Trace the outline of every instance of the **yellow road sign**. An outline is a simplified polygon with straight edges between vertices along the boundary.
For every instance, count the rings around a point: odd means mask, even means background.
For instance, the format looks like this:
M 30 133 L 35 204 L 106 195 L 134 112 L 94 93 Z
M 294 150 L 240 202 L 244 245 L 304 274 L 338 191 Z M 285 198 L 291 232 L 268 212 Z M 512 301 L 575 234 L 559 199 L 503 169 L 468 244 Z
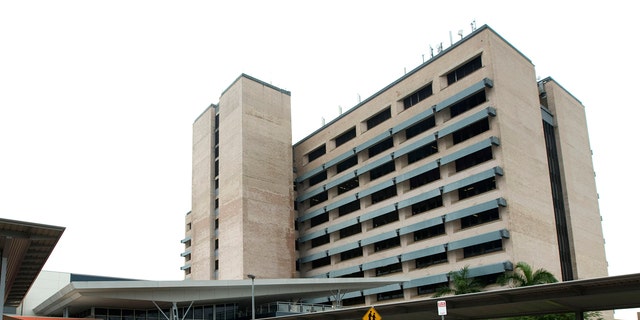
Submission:
M 382 318 L 372 306 L 365 314 L 362 319 L 363 320 L 382 320 Z

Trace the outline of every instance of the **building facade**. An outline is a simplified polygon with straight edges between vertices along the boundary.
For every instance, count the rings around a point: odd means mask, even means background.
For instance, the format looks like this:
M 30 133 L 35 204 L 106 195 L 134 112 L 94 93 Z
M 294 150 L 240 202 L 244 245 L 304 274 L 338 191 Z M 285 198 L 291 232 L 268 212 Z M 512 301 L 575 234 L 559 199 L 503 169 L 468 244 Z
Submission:
M 378 301 L 411 299 L 428 296 L 449 281 L 447 274 L 468 265 L 471 275 L 489 283 L 521 261 L 548 270 L 564 281 L 608 275 L 584 106 L 550 77 L 537 82 L 533 63 L 488 26 L 483 26 L 292 146 L 288 93 L 244 74 L 222 94 L 219 105 L 210 107 L 194 122 L 193 207 L 186 220 L 184 277 L 196 279 L 239 279 L 250 273 L 263 277 L 310 277 L 317 278 L 406 276 L 407 282 L 345 294 L 344 304 L 372 304 Z M 313 302 L 330 302 L 330 296 Z

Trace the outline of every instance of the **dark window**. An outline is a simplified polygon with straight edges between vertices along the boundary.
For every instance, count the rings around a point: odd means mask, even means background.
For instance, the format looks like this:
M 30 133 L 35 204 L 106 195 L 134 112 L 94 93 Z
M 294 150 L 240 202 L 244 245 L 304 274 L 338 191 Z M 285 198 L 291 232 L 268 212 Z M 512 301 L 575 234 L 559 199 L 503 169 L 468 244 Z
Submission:
M 215 128 L 218 128 L 219 126 L 219 114 L 216 114 L 215 117 Z
M 431 284 L 429 285 L 421 286 L 417 288 L 417 291 L 418 295 L 422 295 L 435 293 L 438 288 L 443 286 L 443 284 Z
M 325 191 L 315 195 L 309 199 L 310 207 L 312 207 L 327 200 L 328 198 L 328 193 L 329 192 Z
M 481 68 L 482 66 L 481 56 L 478 56 L 459 67 L 448 74 L 447 73 L 448 86 L 454 83 L 475 71 Z
M 437 264 L 444 263 L 448 262 L 447 253 L 443 252 L 441 253 L 419 258 L 415 260 L 416 264 L 416 268 L 422 268 Z
M 402 263 L 399 262 L 397 263 L 386 266 L 378 268 L 376 268 L 376 276 L 380 276 L 393 273 L 402 272 Z
M 371 195 L 371 203 L 374 204 L 382 201 L 395 196 L 397 195 L 396 185 L 392 185 L 382 190 L 376 192 Z
M 354 127 L 349 130 L 343 133 L 335 138 L 335 143 L 336 147 L 337 147 L 352 139 L 356 137 L 356 131 L 355 127 Z
M 393 137 L 390 137 L 386 139 L 369 148 L 368 150 L 368 154 L 369 158 L 373 157 L 378 154 L 393 147 Z
M 341 238 L 345 238 L 355 234 L 361 233 L 362 231 L 361 225 L 362 224 L 358 223 L 357 224 L 344 228 L 339 231 L 340 237 Z
M 362 271 L 358 271 L 360 272 L 357 272 L 341 276 L 338 278 L 363 278 L 364 276 L 364 272 Z
M 214 158 L 216 158 L 216 160 L 219 156 L 219 148 L 217 145 L 214 149 Z
M 413 93 L 409 96 L 405 98 L 404 98 L 403 102 L 404 106 L 405 109 L 409 108 L 430 96 L 433 94 L 432 88 L 432 84 L 431 83 L 426 86 Z
M 374 251 L 376 252 L 388 249 L 395 247 L 400 246 L 400 238 L 401 237 L 397 236 L 392 238 L 374 243 Z
M 414 232 L 414 241 L 417 241 L 445 234 L 445 229 L 444 224 L 440 224 L 438 225 L 422 229 Z
M 458 172 L 474 166 L 476 165 L 493 159 L 492 148 L 488 147 L 481 150 L 475 152 L 456 160 L 455 162 L 456 172 Z
M 363 255 L 363 252 L 362 247 L 358 247 L 341 253 L 340 256 L 342 261 L 347 260 L 354 258 L 359 257 Z
M 387 224 L 395 221 L 399 220 L 399 215 L 397 210 L 388 213 L 381 216 L 376 217 L 372 219 L 374 229 L 375 228 L 376 228 Z
M 435 168 L 431 170 L 414 177 L 410 178 L 410 189 L 414 189 L 427 184 L 436 180 L 440 179 L 440 170 L 439 168 Z
M 219 161 L 217 158 L 214 163 L 214 176 L 219 176 Z
M 364 305 L 365 303 L 365 298 L 364 296 L 360 296 L 360 297 L 349 298 L 345 299 L 342 300 L 342 304 L 343 306 L 347 306 Z
M 459 200 L 465 199 L 474 196 L 491 190 L 496 189 L 495 177 L 491 177 L 486 179 L 467 186 L 462 188 L 458 189 Z
M 449 107 L 450 117 L 453 118 L 487 101 L 486 98 L 486 94 L 484 90 L 472 95 L 457 103 Z
M 410 127 L 405 130 L 405 138 L 408 140 L 426 131 L 431 128 L 435 127 L 435 116 L 431 116 L 427 118 Z
M 464 217 L 460 219 L 462 229 L 482 224 L 493 221 L 499 219 L 499 208 L 494 208 L 479 213 Z
M 489 274 L 476 277 L 476 280 L 481 283 L 487 285 L 497 283 L 498 279 L 503 273 L 492 273 L 494 274 Z
M 344 182 L 337 186 L 337 190 L 338 194 L 341 194 L 349 191 L 358 187 L 359 187 L 359 181 L 357 177 L 356 177 L 352 179 Z
M 326 222 L 329 221 L 329 214 L 325 212 L 325 213 L 322 214 L 314 217 L 310 219 L 311 228 L 312 227 L 313 227 Z
M 443 204 L 442 197 L 443 196 L 439 195 L 438 196 L 425 200 L 422 201 L 412 205 L 412 213 L 413 215 L 428 211 L 442 206 Z
M 337 173 L 339 173 L 347 169 L 356 165 L 357 165 L 358 161 L 358 159 L 357 155 L 353 155 L 353 156 L 341 162 L 336 165 Z
M 318 183 L 327 179 L 327 171 L 325 170 L 321 172 L 312 176 L 308 179 L 309 181 L 309 186 L 312 186 Z
M 331 257 L 327 256 L 320 259 L 314 260 L 312 262 L 312 268 L 317 268 L 331 264 Z
M 425 158 L 429 156 L 438 152 L 437 142 L 435 141 L 408 153 L 408 164 L 410 164 Z
M 311 240 L 311 244 L 312 248 L 326 244 L 330 242 L 330 236 L 329 234 L 325 234 L 325 235 L 315 238 Z
M 502 239 L 484 243 L 467 247 L 464 248 L 464 258 L 467 258 L 480 255 L 503 250 L 502 249 Z
M 395 171 L 395 162 L 392 160 L 388 162 L 377 167 L 373 169 L 369 172 L 370 180 L 372 181 L 391 172 Z
M 380 301 L 394 299 L 402 298 L 404 297 L 403 290 L 401 289 L 397 290 L 396 290 L 388 292 L 378 293 L 377 296 L 377 301 Z
M 308 162 L 310 162 L 318 158 L 326 153 L 326 147 L 323 143 L 323 145 L 319 147 L 308 153 Z
M 469 139 L 473 137 L 489 130 L 490 129 L 488 117 L 483 119 L 463 128 L 452 133 L 453 143 L 454 145 Z
M 360 200 L 358 199 L 339 207 L 338 210 L 339 216 L 342 216 L 358 210 L 360 209 Z
M 391 118 L 391 112 L 390 107 L 387 107 L 387 108 L 370 118 L 366 121 L 367 125 L 367 129 L 370 129 L 378 125 L 388 119 Z

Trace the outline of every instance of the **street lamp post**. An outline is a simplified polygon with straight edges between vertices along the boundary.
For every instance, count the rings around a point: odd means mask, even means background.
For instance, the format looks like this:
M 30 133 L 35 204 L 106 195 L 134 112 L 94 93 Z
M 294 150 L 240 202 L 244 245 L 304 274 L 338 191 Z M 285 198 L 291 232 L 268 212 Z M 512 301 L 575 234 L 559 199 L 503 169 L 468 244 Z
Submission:
M 255 320 L 255 294 L 254 287 L 255 275 L 251 274 L 247 274 L 248 278 L 252 279 L 251 280 L 251 297 L 252 313 L 252 317 L 251 319 Z

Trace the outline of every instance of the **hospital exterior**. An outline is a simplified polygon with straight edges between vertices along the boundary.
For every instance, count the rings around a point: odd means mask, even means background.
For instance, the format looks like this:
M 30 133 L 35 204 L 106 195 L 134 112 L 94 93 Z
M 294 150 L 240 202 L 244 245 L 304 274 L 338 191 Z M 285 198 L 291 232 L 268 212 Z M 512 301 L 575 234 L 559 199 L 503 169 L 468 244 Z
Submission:
M 192 210 L 185 216 L 184 263 L 185 280 L 241 280 L 252 274 L 259 278 L 342 278 L 404 277 L 404 282 L 347 293 L 341 302 L 346 305 L 364 305 L 429 297 L 437 287 L 448 284 L 447 273 L 468 266 L 472 275 L 489 283 L 521 261 L 548 270 L 563 281 L 607 276 L 607 265 L 584 105 L 550 77 L 537 81 L 533 63 L 488 26 L 481 27 L 295 144 L 291 132 L 291 93 L 244 74 L 238 77 L 222 94 L 218 104 L 209 106 L 193 124 Z M 335 297 L 310 299 L 313 303 L 330 303 Z

